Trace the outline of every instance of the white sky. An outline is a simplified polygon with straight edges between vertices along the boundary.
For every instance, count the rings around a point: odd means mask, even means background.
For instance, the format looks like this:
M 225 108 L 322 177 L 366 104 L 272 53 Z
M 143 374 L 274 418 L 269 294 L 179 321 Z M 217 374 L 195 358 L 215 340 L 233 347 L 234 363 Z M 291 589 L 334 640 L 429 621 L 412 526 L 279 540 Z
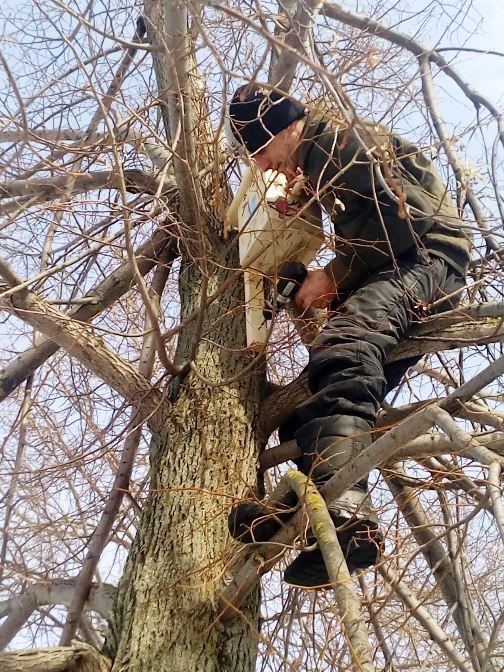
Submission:
M 470 53 L 460 53 L 456 59 L 458 71 L 468 84 L 495 104 L 504 105 L 504 57 Z M 459 46 L 504 52 L 504 4 L 503 0 L 473 0 L 473 7 L 483 18 L 482 24 L 474 35 L 464 43 L 452 39 L 452 45 L 443 42 L 443 46 Z M 447 52 L 443 55 L 449 60 L 449 55 L 453 56 L 456 52 Z

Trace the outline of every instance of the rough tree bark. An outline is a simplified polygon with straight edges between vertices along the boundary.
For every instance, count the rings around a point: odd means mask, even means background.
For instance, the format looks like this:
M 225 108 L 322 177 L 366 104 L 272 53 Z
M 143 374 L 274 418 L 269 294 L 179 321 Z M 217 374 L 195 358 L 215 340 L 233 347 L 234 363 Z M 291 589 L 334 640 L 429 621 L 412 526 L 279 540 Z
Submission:
M 195 362 L 196 372 L 171 386 L 170 395 L 172 403 L 170 418 L 164 429 L 153 436 L 151 452 L 151 492 L 144 507 L 133 549 L 129 557 L 110 624 L 111 632 L 106 645 L 106 654 L 115 659 L 114 672 L 137 672 L 149 670 L 176 672 L 253 672 L 257 646 L 257 593 L 240 614 L 224 625 L 215 622 L 219 586 L 226 571 L 226 551 L 229 545 L 225 514 L 234 497 L 243 496 L 245 485 L 254 481 L 259 446 L 254 431 L 258 410 L 260 376 L 248 374 L 227 385 L 225 379 L 234 376 L 250 362 L 244 354 L 244 333 L 242 322 L 233 317 L 244 303 L 239 283 L 205 312 L 200 345 Z M 194 265 L 187 265 L 180 285 L 184 313 L 190 312 L 200 300 L 201 274 Z M 196 331 L 187 329 L 179 341 L 177 359 L 182 361 L 192 349 Z M 232 267 L 236 260 L 214 239 L 214 258 L 222 268 Z M 226 271 L 217 271 L 210 278 L 210 291 L 225 280 Z

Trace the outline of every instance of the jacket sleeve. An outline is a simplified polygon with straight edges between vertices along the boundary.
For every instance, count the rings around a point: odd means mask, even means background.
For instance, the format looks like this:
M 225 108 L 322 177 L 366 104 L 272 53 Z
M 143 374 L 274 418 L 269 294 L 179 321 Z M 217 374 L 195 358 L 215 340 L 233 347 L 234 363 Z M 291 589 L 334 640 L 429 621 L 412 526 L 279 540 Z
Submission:
M 374 147 L 373 154 L 380 164 L 382 173 L 391 190 L 408 204 L 421 211 L 421 215 L 410 215 L 391 198 L 374 174 L 372 161 L 367 157 L 354 129 L 338 136 L 329 123 L 315 141 L 306 165 L 310 181 L 320 195 L 320 201 L 334 224 L 336 257 L 326 266 L 326 271 L 344 292 L 353 288 L 365 277 L 391 260 L 422 244 L 422 237 L 434 226 L 437 219 L 459 221 L 456 210 L 440 176 L 429 159 L 412 144 L 382 127 L 374 127 L 361 123 L 356 130 L 369 148 Z

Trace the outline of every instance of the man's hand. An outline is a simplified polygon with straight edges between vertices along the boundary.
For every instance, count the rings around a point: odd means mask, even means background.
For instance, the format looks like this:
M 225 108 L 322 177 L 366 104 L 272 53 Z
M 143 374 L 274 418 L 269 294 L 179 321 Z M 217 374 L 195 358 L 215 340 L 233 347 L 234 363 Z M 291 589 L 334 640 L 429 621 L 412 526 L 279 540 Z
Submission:
M 337 295 L 337 288 L 334 282 L 324 270 L 319 270 L 309 271 L 306 279 L 300 288 L 296 295 L 295 302 L 297 306 L 303 310 L 307 310 L 309 307 L 320 308 L 327 308 Z

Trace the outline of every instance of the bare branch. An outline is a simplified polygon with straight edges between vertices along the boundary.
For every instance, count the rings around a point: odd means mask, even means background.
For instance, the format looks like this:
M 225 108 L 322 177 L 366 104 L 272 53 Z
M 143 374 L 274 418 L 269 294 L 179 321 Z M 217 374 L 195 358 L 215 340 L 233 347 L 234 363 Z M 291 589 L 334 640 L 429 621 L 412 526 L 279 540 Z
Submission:
M 467 454 L 475 460 L 486 465 L 490 465 L 494 462 L 503 465 L 504 459 L 491 451 L 457 425 L 448 412 L 440 408 L 433 409 L 436 423 L 447 435 L 453 442 L 460 453 L 463 455 Z
M 86 131 L 79 129 L 36 129 L 24 128 L 20 130 L 4 130 L 0 131 L 0 144 L 20 142 L 31 140 L 37 141 L 37 140 L 54 143 L 59 142 L 73 142 L 85 139 Z
M 82 642 L 77 642 L 69 647 L 38 649 L 8 653 L 0 653 L 0 667 L 3 672 L 109 672 L 111 668 L 111 662 L 92 647 Z
M 406 605 L 411 615 L 421 623 L 430 636 L 446 654 L 447 658 L 453 662 L 461 672 L 474 672 L 474 669 L 466 659 L 461 656 L 456 647 L 444 630 L 431 616 L 426 608 L 422 606 L 420 601 L 407 586 L 402 583 L 390 565 L 390 563 L 380 563 L 378 570 Z
M 433 62 L 446 74 L 452 78 L 476 107 L 485 106 L 498 121 L 502 141 L 504 142 L 504 119 L 496 107 L 480 94 L 469 87 L 460 77 L 448 62 L 434 50 L 423 45 L 410 36 L 391 29 L 371 18 L 357 15 L 344 9 L 339 4 L 326 2 L 323 6 L 321 12 L 330 18 L 377 36 L 399 46 L 412 53 L 418 58 L 427 57 Z
M 188 9 L 184 3 L 164 3 L 163 12 L 161 8 L 162 4 L 146 0 L 145 5 L 146 22 L 149 38 L 154 48 L 153 59 L 166 134 L 172 146 L 175 179 L 180 191 L 180 213 L 183 220 L 195 224 L 200 221 L 200 206 L 202 202 L 199 184 L 194 180 L 193 167 L 198 163 L 195 151 L 193 111 L 193 96 L 190 74 L 193 66 L 188 28 Z M 164 57 L 158 57 L 158 50 L 162 53 Z
M 125 54 L 114 75 L 105 95 L 89 124 L 87 131 L 87 137 L 91 137 L 95 132 L 101 118 L 105 118 L 110 110 L 115 96 L 119 91 L 128 73 L 129 69 L 138 50 L 138 46 L 142 42 L 146 31 L 143 20 L 139 19 L 137 22 L 133 38 L 133 44 L 129 45 Z
M 368 605 L 370 620 L 381 649 L 385 660 L 384 671 L 389 672 L 400 672 L 400 671 L 393 662 L 393 654 L 386 640 L 387 640 L 386 636 L 378 620 L 378 615 L 373 609 L 372 598 L 367 589 L 366 582 L 362 573 L 359 573 L 358 577 L 358 582 L 362 592 L 364 600 Z
M 417 461 L 430 456 L 436 456 L 458 452 L 457 445 L 449 438 L 444 435 L 431 433 L 417 438 L 407 443 L 393 457 L 398 460 L 404 460 L 413 459 Z M 290 460 L 294 460 L 301 456 L 301 452 L 295 440 L 291 440 L 265 450 L 259 456 L 261 471 L 265 471 Z M 470 437 L 476 439 L 478 445 L 489 448 L 487 459 L 496 454 L 504 459 L 504 435 L 500 433 Z M 386 427 L 388 422 L 383 422 Z
M 423 91 L 434 126 L 449 160 L 461 189 L 465 191 L 465 196 L 469 204 L 480 229 L 485 237 L 488 248 L 494 251 L 500 251 L 500 244 L 488 233 L 488 226 L 485 219 L 479 202 L 471 186 L 465 176 L 463 167 L 451 143 L 451 139 L 441 114 L 438 108 L 437 100 L 435 95 L 430 66 L 430 61 L 428 57 L 424 56 L 419 58 L 419 66 Z
M 141 418 L 146 418 L 152 426 L 163 426 L 168 403 L 160 391 L 154 388 L 127 362 L 105 347 L 101 339 L 91 334 L 87 326 L 77 322 L 72 317 L 60 312 L 30 292 L 23 290 L 14 293 L 4 301 L 6 308 L 41 332 L 72 356 L 76 357 L 80 362 L 137 408 Z M 9 275 L 2 261 L 1 274 L 9 280 Z
M 81 322 L 88 322 L 101 312 L 110 306 L 131 288 L 134 278 L 133 269 L 131 263 L 127 261 L 85 296 L 92 301 L 81 306 L 70 314 L 71 319 Z M 19 356 L 0 373 L 0 401 L 4 400 L 31 373 L 44 363 L 51 356 L 58 351 L 59 347 L 54 341 L 47 340 L 27 350 Z M 171 262 L 177 255 L 177 244 L 171 239 L 167 230 L 163 228 L 156 231 L 152 237 L 135 252 L 139 272 L 145 276 L 156 264 L 157 260 L 165 249 L 169 250 L 168 256 Z
M 296 13 L 291 17 L 285 12 L 284 19 L 290 22 L 289 29 L 283 38 L 284 44 L 290 48 L 281 50 L 278 60 L 272 72 L 270 81 L 274 86 L 278 86 L 282 90 L 288 92 L 290 88 L 295 72 L 298 61 L 296 57 L 296 52 L 305 53 L 307 52 L 312 29 L 315 19 L 323 4 L 322 0 L 308 0 L 308 2 L 301 1 L 292 6 Z
M 20 595 L 11 598 L 0 603 L 0 619 L 7 617 L 5 621 L 0 625 L 0 650 L 5 648 L 13 639 L 30 616 L 39 606 L 50 605 L 61 605 L 66 607 L 70 606 L 76 583 L 76 579 L 56 579 L 48 583 L 33 584 Z M 89 591 L 86 603 L 86 608 L 97 612 L 106 620 L 111 610 L 116 591 L 116 587 L 109 584 L 93 584 Z
M 118 513 L 125 494 L 129 488 L 131 475 L 142 432 L 142 422 L 138 418 L 135 408 L 131 415 L 127 434 L 118 468 L 100 520 L 88 544 L 88 552 L 78 576 L 64 629 L 60 641 L 61 646 L 69 645 L 76 633 L 91 586 L 92 580 L 102 553 L 109 540 L 109 536 Z M 152 322 L 151 313 L 154 313 L 154 319 L 158 319 L 160 312 L 160 301 L 170 270 L 165 254 L 160 259 L 153 280 L 151 290 L 152 305 L 150 313 L 146 307 L 145 328 L 148 333 L 144 338 L 139 372 L 147 380 L 151 379 L 154 363 L 154 354 L 157 347 L 155 335 L 152 331 Z
M 306 509 L 311 528 L 317 539 L 319 547 L 322 553 L 339 610 L 345 638 L 355 672 L 374 672 L 374 667 L 360 601 L 357 596 L 351 578 L 336 532 L 335 527 L 323 498 L 313 483 L 303 473 L 293 470 L 289 470 L 286 475 L 286 479 Z
M 78 175 L 65 175 L 57 177 L 17 180 L 5 183 L 0 183 L 0 199 L 15 198 L 32 198 L 30 204 L 37 204 L 59 198 L 67 199 L 71 196 L 101 189 L 118 189 L 122 178 L 115 171 L 103 171 L 99 172 L 82 173 Z M 174 183 L 166 180 L 162 185 L 157 175 L 136 169 L 122 171 L 127 190 L 133 193 L 146 193 L 154 195 L 160 192 L 163 197 L 175 197 L 178 192 Z
M 473 637 L 479 644 L 485 645 L 485 639 L 477 619 L 473 612 L 466 609 L 461 600 L 453 574 L 453 569 L 448 555 L 439 538 L 435 533 L 433 523 L 428 517 L 414 489 L 399 482 L 397 478 L 390 476 L 387 480 L 388 485 L 402 514 L 410 527 L 412 533 L 424 557 L 432 571 L 434 577 L 452 614 L 460 634 L 468 649 L 471 650 L 471 643 L 465 623 L 468 618 L 471 624 L 471 641 Z M 404 473 L 401 465 L 397 464 L 392 467 L 399 474 Z
M 502 469 L 502 465 L 496 461 L 491 463 L 489 468 L 488 483 L 488 491 L 492 502 L 493 512 L 501 538 L 504 544 L 504 510 L 500 485 L 500 477 Z

